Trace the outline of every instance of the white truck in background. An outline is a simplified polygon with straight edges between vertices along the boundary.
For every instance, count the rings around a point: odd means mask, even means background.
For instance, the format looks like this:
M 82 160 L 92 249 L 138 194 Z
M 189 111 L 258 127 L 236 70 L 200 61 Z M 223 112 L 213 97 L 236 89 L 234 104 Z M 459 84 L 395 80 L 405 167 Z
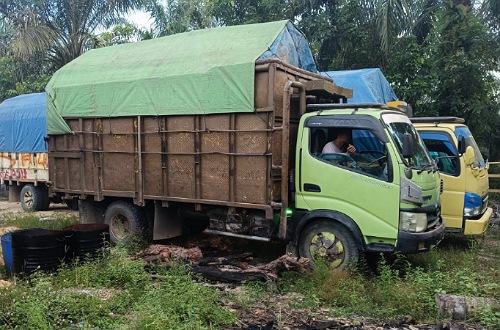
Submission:
M 4 185 L 8 191 L 8 202 L 20 202 L 22 207 L 26 211 L 39 211 L 48 209 L 51 202 L 62 202 L 61 198 L 53 201 L 49 197 L 47 184 L 49 179 L 47 145 L 45 141 L 46 134 L 46 93 L 33 93 L 18 96 L 4 100 L 0 105 L 0 184 Z M 76 202 L 67 204 L 71 206 L 76 207 Z

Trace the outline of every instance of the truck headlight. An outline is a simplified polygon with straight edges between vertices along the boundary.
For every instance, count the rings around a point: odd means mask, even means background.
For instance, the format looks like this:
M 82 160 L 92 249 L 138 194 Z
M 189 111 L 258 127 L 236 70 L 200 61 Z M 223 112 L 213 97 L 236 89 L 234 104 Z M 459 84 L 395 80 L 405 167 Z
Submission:
M 424 213 L 401 212 L 400 213 L 400 230 L 410 232 L 424 232 L 427 228 L 427 215 L 428 214 Z
M 464 200 L 464 216 L 467 217 L 473 217 L 478 215 L 481 214 L 482 208 L 482 199 L 479 195 L 472 193 L 465 193 Z

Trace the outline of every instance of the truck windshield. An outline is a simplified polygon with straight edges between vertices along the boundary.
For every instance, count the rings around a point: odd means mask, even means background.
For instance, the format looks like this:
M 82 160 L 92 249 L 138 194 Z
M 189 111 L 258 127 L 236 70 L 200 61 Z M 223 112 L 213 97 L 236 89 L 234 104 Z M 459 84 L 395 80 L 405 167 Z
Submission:
M 475 153 L 475 160 L 473 164 L 473 167 L 477 167 L 484 168 L 485 166 L 485 162 L 483 157 L 471 133 L 467 127 L 458 127 L 455 129 L 455 133 L 457 137 L 463 136 L 465 140 L 465 147 L 471 146 L 473 149 Z
M 430 170 L 435 169 L 433 163 L 423 143 L 407 116 L 396 114 L 384 114 L 382 118 L 386 126 L 400 153 L 402 155 L 403 145 L 403 138 L 405 133 L 409 133 L 414 143 L 414 154 L 410 161 L 410 166 L 415 169 L 428 169 Z

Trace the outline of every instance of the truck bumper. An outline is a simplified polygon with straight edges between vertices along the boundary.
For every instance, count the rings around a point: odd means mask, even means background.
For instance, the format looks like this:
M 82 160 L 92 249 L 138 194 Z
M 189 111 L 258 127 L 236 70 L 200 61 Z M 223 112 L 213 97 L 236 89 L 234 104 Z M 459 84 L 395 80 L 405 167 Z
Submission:
M 395 251 L 400 253 L 407 254 L 413 254 L 427 251 L 436 246 L 443 239 L 444 235 L 445 226 L 442 219 L 440 223 L 436 228 L 431 231 L 420 233 L 413 233 L 409 232 L 399 231 L 397 243 Z
M 487 208 L 485 212 L 480 218 L 475 220 L 471 219 L 466 219 L 465 222 L 464 235 L 480 235 L 484 233 L 485 232 L 490 221 L 493 210 L 492 208 Z

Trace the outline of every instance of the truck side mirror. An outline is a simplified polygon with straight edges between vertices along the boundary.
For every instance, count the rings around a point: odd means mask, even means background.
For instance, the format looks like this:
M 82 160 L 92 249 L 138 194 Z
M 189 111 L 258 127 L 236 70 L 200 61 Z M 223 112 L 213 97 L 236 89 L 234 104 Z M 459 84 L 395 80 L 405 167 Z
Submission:
M 404 158 L 412 158 L 414 154 L 414 141 L 410 133 L 405 133 L 403 137 L 403 141 L 402 152 Z
M 464 158 L 464 162 L 466 166 L 469 166 L 473 164 L 475 160 L 476 157 L 474 149 L 473 150 L 472 146 L 468 146 L 465 151 Z
M 459 155 L 461 155 L 465 153 L 466 151 L 465 141 L 465 137 L 461 135 L 458 138 L 458 151 Z

